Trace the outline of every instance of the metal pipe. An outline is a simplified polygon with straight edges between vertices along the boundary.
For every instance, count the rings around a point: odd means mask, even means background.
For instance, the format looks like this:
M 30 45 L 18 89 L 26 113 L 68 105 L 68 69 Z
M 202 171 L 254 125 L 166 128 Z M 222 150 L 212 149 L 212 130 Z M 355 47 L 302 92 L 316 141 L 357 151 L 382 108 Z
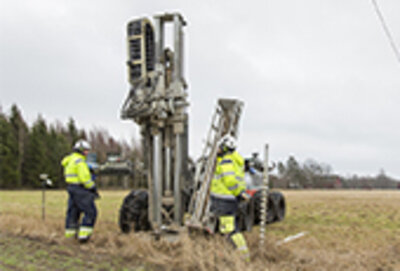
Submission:
M 165 166 L 165 192 L 165 196 L 170 196 L 171 190 L 171 148 L 168 144 L 165 148 L 165 154 L 164 158 Z
M 181 134 L 177 133 L 175 137 L 175 158 L 174 179 L 174 220 L 176 224 L 181 224 L 181 209 L 182 211 L 181 204 L 181 183 L 182 161 L 182 145 Z
M 159 132 L 153 136 L 153 193 L 152 197 L 153 203 L 153 219 L 159 227 L 161 224 L 161 207 L 162 200 L 161 202 L 162 194 L 162 142 L 161 133 Z
M 163 54 L 164 42 L 164 25 L 163 21 L 161 17 L 154 17 L 155 33 L 155 63 L 161 63 L 162 58 Z
M 261 193 L 262 197 L 261 198 L 260 215 L 261 213 L 260 222 L 260 246 L 261 248 L 264 244 L 265 238 L 265 228 L 267 220 L 268 207 L 269 177 L 268 159 L 269 145 L 267 144 L 265 145 L 264 154 L 264 162 L 263 181 L 263 185 Z
M 182 23 L 179 14 L 174 14 L 173 20 L 174 22 L 174 57 L 173 62 L 174 68 L 173 70 L 172 81 L 177 81 L 181 79 L 181 63 L 182 59 L 181 46 L 181 35 Z

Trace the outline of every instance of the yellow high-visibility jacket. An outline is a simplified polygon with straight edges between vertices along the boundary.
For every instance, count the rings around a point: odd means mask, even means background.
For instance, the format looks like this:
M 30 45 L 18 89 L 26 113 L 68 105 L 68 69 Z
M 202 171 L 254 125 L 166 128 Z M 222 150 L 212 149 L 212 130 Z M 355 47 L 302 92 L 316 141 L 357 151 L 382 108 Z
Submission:
M 245 173 L 244 170 L 244 160 L 242 156 L 236 151 L 235 151 L 232 153 L 231 154 L 233 163 L 234 161 L 235 171 L 237 175 L 238 176 L 236 176 L 239 181 L 243 182 L 242 184 L 245 188 L 246 186 L 244 180 Z
M 235 152 L 228 153 L 221 157 L 218 157 L 214 177 L 211 183 L 211 188 L 210 192 L 213 197 L 224 199 L 233 199 L 240 194 L 245 191 L 244 172 L 244 160 L 239 153 L 235 151 Z
M 65 181 L 69 184 L 74 184 L 83 185 L 86 189 L 90 189 L 96 186 L 94 182 L 93 182 L 89 168 L 86 162 L 86 157 L 78 152 L 73 152 L 62 159 L 61 164 L 64 168 L 64 173 Z

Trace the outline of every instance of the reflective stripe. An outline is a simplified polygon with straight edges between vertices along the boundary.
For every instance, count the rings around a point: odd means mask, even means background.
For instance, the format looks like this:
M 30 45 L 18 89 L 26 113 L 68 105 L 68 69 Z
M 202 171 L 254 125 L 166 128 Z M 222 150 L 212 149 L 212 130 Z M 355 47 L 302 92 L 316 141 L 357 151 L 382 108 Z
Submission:
M 229 190 L 232 191 L 238 188 L 239 186 L 239 184 L 236 184 L 236 185 L 228 187 Z
M 95 183 L 91 180 L 89 180 L 83 183 L 83 184 L 86 189 L 93 189 L 91 188 L 95 187 Z
M 91 227 L 85 226 L 81 226 L 79 230 L 81 231 L 79 232 L 86 232 L 84 233 L 88 232 L 92 232 L 93 230 L 93 228 Z
M 76 164 L 77 164 L 83 161 L 83 160 L 84 159 L 80 158 L 76 160 L 75 163 Z
M 225 159 L 223 160 L 218 164 L 221 165 L 230 163 L 234 162 L 230 159 Z
M 76 177 L 79 175 L 75 174 L 66 174 L 65 176 L 66 178 L 71 177 Z
M 248 251 L 248 247 L 245 245 L 242 246 L 237 249 L 240 251 L 247 252 Z
M 236 176 L 236 180 L 241 181 L 243 181 L 243 178 L 239 176 Z
M 76 229 L 66 229 L 65 232 L 65 237 L 68 238 L 74 237 L 76 235 L 77 231 Z
M 83 240 L 81 239 L 86 239 L 92 234 L 93 230 L 93 228 L 91 227 L 81 226 L 79 230 L 78 239 Z
M 235 174 L 235 172 L 233 171 L 230 171 L 223 173 L 215 176 L 215 179 L 220 179 L 226 176 L 236 175 Z
M 211 193 L 211 196 L 216 198 L 223 199 L 236 199 L 235 196 L 231 195 L 223 195 L 219 194 Z

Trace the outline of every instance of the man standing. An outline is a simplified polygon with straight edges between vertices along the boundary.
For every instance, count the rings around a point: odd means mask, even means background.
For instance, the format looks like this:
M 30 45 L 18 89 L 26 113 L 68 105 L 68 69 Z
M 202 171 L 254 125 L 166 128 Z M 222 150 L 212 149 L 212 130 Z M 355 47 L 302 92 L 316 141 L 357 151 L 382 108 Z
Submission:
M 97 210 L 94 201 L 98 196 L 97 190 L 86 162 L 86 157 L 88 154 L 91 147 L 87 141 L 81 139 L 76 142 L 73 148 L 73 152 L 64 158 L 61 163 L 64 168 L 64 174 L 65 180 L 68 185 L 67 189 L 69 196 L 66 217 L 65 234 L 66 238 L 77 237 L 80 242 L 84 242 L 88 241 L 93 231 L 93 229 L 97 215 Z M 83 211 L 84 216 L 80 225 L 79 224 L 80 216 Z
M 220 233 L 227 235 L 229 239 L 242 254 L 244 259 L 248 261 L 250 260 L 248 247 L 244 238 L 243 234 L 239 232 L 235 222 L 235 218 L 238 208 L 239 200 L 248 200 L 249 198 L 245 191 L 245 184 L 243 179 L 244 175 L 244 160 L 236 150 L 236 141 L 232 136 L 226 135 L 221 140 L 218 147 L 217 162 L 214 177 L 211 184 L 211 211 L 218 216 L 219 222 L 219 229 Z

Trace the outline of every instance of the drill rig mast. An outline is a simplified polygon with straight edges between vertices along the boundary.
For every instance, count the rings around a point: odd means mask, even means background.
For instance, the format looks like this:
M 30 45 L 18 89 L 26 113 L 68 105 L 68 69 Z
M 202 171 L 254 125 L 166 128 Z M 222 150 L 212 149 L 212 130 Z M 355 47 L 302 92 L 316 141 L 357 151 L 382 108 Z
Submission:
M 167 226 L 174 229 L 181 225 L 184 211 L 182 187 L 189 181 L 187 169 L 188 159 L 188 115 L 186 111 L 188 104 L 186 90 L 187 86 L 183 74 L 183 28 L 186 24 L 184 18 L 177 13 L 159 15 L 154 17 L 154 28 L 150 21 L 145 18 L 129 22 L 127 27 L 128 41 L 128 74 L 131 87 L 129 94 L 124 103 L 121 112 L 122 119 L 131 119 L 139 125 L 142 138 L 142 145 L 149 192 L 148 207 L 148 218 L 152 228 L 157 233 L 161 231 L 161 227 Z M 165 43 L 166 24 L 173 24 L 173 48 L 166 48 Z

